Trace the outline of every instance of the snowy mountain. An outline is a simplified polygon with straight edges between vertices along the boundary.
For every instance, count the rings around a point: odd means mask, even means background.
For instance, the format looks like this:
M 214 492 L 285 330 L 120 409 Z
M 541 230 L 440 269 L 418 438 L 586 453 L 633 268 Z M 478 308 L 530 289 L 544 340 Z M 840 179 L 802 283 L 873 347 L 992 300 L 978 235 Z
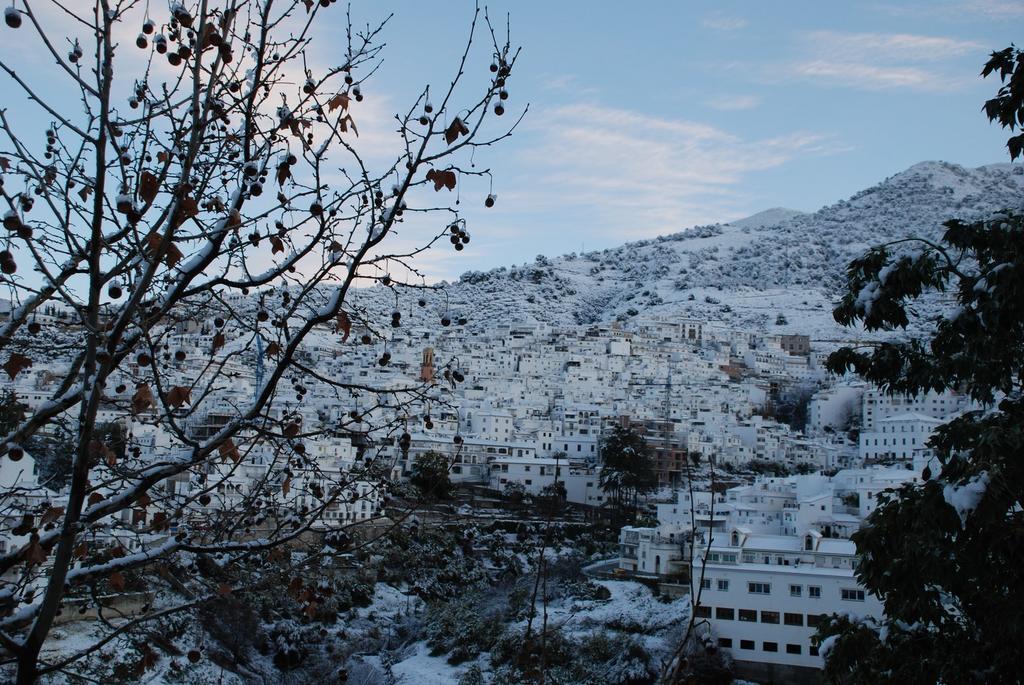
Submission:
M 500 322 L 539 320 L 561 326 L 652 316 L 697 317 L 725 325 L 777 332 L 804 332 L 819 340 L 851 337 L 832 320 L 831 311 L 847 263 L 872 245 L 913 234 L 934 239 L 943 232 L 942 223 L 951 218 L 976 218 L 998 209 L 1024 207 L 1024 165 L 998 164 L 971 169 L 944 162 L 923 162 L 837 203 L 810 214 L 775 208 L 729 224 L 699 226 L 671 235 L 626 244 L 616 248 L 554 258 L 540 257 L 533 263 L 500 268 L 486 272 L 469 271 L 448 287 L 448 310 L 469 317 L 469 328 L 479 330 Z M 445 306 L 432 302 L 426 311 Z

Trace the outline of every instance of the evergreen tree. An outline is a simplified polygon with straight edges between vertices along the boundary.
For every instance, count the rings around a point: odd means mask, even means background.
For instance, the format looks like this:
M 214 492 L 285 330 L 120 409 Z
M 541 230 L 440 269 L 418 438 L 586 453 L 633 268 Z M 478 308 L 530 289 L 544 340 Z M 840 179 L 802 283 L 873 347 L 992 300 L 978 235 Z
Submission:
M 643 436 L 630 427 L 616 426 L 611 433 L 602 439 L 601 453 L 603 462 L 599 482 L 601 490 L 611 495 L 617 506 L 636 509 L 639 496 L 652 491 L 657 487 L 657 480 L 650 448 Z
M 410 482 L 419 489 L 424 496 L 445 499 L 450 498 L 453 487 L 449 475 L 450 464 L 446 456 L 434 451 L 428 451 L 416 457 L 411 468 Z
M 7 434 L 19 425 L 23 419 L 27 406 L 19 400 L 15 392 L 9 389 L 0 390 L 0 431 L 3 435 Z
M 936 320 L 930 338 L 885 343 L 866 349 L 841 349 L 829 358 L 829 368 L 837 374 L 852 370 L 893 394 L 960 389 L 984 405 L 984 410 L 968 412 L 939 428 L 930 442 L 938 463 L 924 470 L 921 480 L 879 496 L 880 505 L 854 537 L 860 557 L 857 574 L 861 583 L 884 602 L 885 618 L 868 620 L 836 616 L 820 630 L 828 679 L 844 683 L 1022 683 L 1019 649 L 1024 631 L 1024 507 L 1024 215 L 1006 211 L 979 222 L 949 221 L 940 244 L 912 239 L 874 248 L 849 266 L 847 290 L 834 315 L 842 325 L 861 323 L 869 330 L 891 330 L 908 326 L 914 301 L 927 291 L 951 291 L 959 306 Z M 1024 122 L 1024 52 L 1011 48 L 993 54 L 981 75 L 998 74 L 1004 85 L 985 107 L 986 115 L 1012 131 Z M 1021 154 L 1021 135 L 1009 142 L 1011 158 Z

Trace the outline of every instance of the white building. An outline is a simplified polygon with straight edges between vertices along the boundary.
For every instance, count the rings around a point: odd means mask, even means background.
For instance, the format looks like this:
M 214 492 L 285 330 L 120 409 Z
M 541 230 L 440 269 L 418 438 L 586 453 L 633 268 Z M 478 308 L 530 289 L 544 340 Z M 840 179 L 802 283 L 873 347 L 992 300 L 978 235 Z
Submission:
M 695 607 L 696 615 L 708 621 L 721 648 L 730 654 L 743 677 L 766 677 L 779 682 L 788 682 L 803 669 L 821 669 L 824 662 L 810 641 L 822 617 L 837 612 L 848 612 L 860 616 L 882 616 L 882 606 L 879 600 L 859 586 L 854 576 L 856 560 L 854 543 L 848 540 L 823 538 L 817 531 L 809 530 L 800 536 L 755 535 L 736 527 L 724 535 L 716 535 L 709 547 L 696 550 L 693 568 L 694 580 L 700 584 L 699 604 Z
M 968 396 L 953 391 L 939 392 L 931 391 L 913 396 L 898 394 L 889 395 L 879 389 L 869 389 L 864 393 L 862 409 L 862 431 L 868 432 L 877 430 L 876 422 L 889 417 L 908 413 L 919 414 L 938 419 L 944 419 L 968 409 L 979 408 Z
M 917 451 L 926 449 L 926 444 L 936 428 L 945 421 L 920 413 L 902 413 L 873 421 L 873 430 L 862 430 L 860 437 L 860 445 L 859 456 L 863 459 L 887 459 L 909 462 Z

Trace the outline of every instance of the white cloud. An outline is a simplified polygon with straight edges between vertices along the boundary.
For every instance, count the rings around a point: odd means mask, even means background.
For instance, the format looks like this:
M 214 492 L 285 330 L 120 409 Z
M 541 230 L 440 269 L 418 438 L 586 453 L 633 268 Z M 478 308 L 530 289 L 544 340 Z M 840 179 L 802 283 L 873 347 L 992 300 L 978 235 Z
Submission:
M 950 38 L 909 34 L 863 33 L 849 33 L 826 30 L 808 32 L 805 37 L 814 52 L 828 55 L 835 59 L 876 62 L 885 59 L 895 59 L 917 61 L 940 61 L 951 57 L 984 50 L 984 46 L 978 42 Z
M 745 110 L 754 108 L 760 105 L 762 99 L 758 96 L 750 95 L 724 95 L 710 98 L 704 102 L 706 105 L 718 110 L 728 111 Z
M 576 80 L 576 76 L 572 74 L 560 74 L 548 77 L 542 81 L 542 88 L 549 90 L 570 90 L 575 84 Z
M 764 71 L 768 80 L 786 78 L 813 81 L 825 85 L 870 90 L 881 90 L 897 88 L 930 92 L 945 92 L 959 90 L 969 83 L 968 74 L 951 71 L 945 64 L 952 58 L 975 53 L 984 54 L 984 46 L 977 42 L 952 38 L 898 33 L 855 33 L 821 30 L 803 34 L 803 57 L 782 65 L 773 65 Z
M 928 18 L 938 19 L 947 22 L 962 23 L 966 20 L 983 20 L 1012 18 L 1024 16 L 1024 0 L 930 0 L 926 2 L 916 3 L 909 2 L 891 3 L 887 2 L 875 4 L 873 8 L 890 15 L 899 17 Z
M 794 65 L 793 70 L 794 75 L 835 85 L 872 90 L 878 90 L 894 88 L 906 88 L 927 91 L 944 91 L 960 87 L 962 82 L 948 79 L 938 72 L 914 67 L 887 67 L 856 63 L 814 61 Z
M 733 16 L 720 12 L 714 12 L 705 16 L 702 23 L 704 27 L 721 31 L 735 31 L 746 27 L 749 23 L 745 18 Z
M 836 151 L 828 137 L 813 133 L 797 132 L 767 139 L 747 140 L 711 125 L 686 120 L 655 117 L 627 110 L 584 104 L 578 104 L 541 111 L 531 122 L 531 130 L 541 133 L 536 147 L 528 153 L 531 174 L 528 191 L 518 191 L 517 202 L 542 211 L 546 207 L 578 212 L 581 224 L 590 221 L 589 212 L 600 222 L 592 229 L 628 233 L 630 237 L 649 236 L 743 213 L 750 198 L 738 188 L 750 173 L 780 166 L 798 156 L 830 154 Z
M 964 9 L 996 18 L 1017 17 L 1024 16 L 1024 1 L 1020 0 L 970 0 L 962 5 Z

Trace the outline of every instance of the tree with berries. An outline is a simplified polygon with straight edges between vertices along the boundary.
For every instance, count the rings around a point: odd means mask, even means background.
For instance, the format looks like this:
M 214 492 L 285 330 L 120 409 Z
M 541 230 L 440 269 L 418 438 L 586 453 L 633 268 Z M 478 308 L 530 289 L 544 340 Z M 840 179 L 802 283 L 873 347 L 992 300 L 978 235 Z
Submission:
M 494 123 L 508 105 L 508 86 L 518 53 L 478 7 L 470 18 L 467 38 L 441 88 L 424 87 L 394 119 L 393 155 L 385 163 L 362 151 L 363 101 L 372 97 L 371 78 L 380 64 L 387 21 L 360 27 L 332 0 L 176 0 L 172 2 L 17 0 L 7 7 L 0 70 L 7 81 L 0 123 L 1 286 L 12 307 L 0 327 L 0 364 L 12 385 L 31 382 L 46 393 L 5 426 L 0 459 L 15 459 L 59 421 L 71 426 L 68 484 L 64 494 L 2 519 L 13 544 L 0 557 L 0 672 L 24 685 L 60 671 L 114 639 L 140 635 L 162 618 L 201 607 L 214 598 L 264 591 L 274 575 L 230 575 L 237 566 L 275 565 L 306 536 L 379 513 L 392 469 L 385 446 L 408 443 L 408 428 L 446 400 L 445 387 L 410 377 L 377 387 L 331 358 L 368 358 L 389 364 L 388 338 L 403 318 L 374 312 L 354 295 L 360 284 L 389 289 L 397 311 L 406 304 L 451 325 L 443 294 L 425 285 L 413 258 L 439 243 L 461 249 L 470 236 L 457 202 L 479 189 L 481 205 L 494 206 L 490 169 L 481 169 L 479 152 L 510 135 L 516 124 Z M 67 597 L 88 598 L 119 591 L 154 567 L 190 583 L 190 599 L 103 618 L 94 643 L 57 658 L 39 659 Z M 340 34 L 330 65 L 309 48 L 320 36 Z M 193 571 L 212 556 L 226 579 L 214 582 Z M 146 643 L 137 641 L 140 673 L 157 658 Z M 110 444 L 110 421 L 121 423 L 123 444 Z M 403 223 L 421 229 L 394 239 Z M 23 94 L 25 111 L 11 103 Z
M 838 683 L 1020 683 L 1019 644 L 1024 631 L 1024 585 L 1020 581 L 1024 560 L 1024 339 L 1024 207 L 1018 205 L 980 221 L 950 220 L 939 243 L 913 238 L 876 247 L 849 265 L 846 292 L 834 313 L 843 325 L 859 323 L 869 330 L 894 330 L 909 326 L 915 301 L 928 291 L 950 292 L 957 305 L 934 321 L 929 337 L 839 350 L 827 362 L 833 373 L 853 371 L 891 393 L 957 390 L 968 393 L 985 408 L 965 413 L 940 427 L 929 443 L 936 459 L 924 469 L 921 480 L 879 495 L 879 506 L 854 538 L 859 552 L 858 580 L 884 603 L 885 616 L 869 619 L 836 615 L 818 631 L 828 680 Z M 997 75 L 1002 83 L 996 96 L 984 105 L 986 116 L 1012 132 L 1024 124 L 1024 52 L 1011 47 L 992 54 L 981 75 Z M 1012 160 L 1022 154 L 1022 135 L 1016 135 L 1007 142 Z

